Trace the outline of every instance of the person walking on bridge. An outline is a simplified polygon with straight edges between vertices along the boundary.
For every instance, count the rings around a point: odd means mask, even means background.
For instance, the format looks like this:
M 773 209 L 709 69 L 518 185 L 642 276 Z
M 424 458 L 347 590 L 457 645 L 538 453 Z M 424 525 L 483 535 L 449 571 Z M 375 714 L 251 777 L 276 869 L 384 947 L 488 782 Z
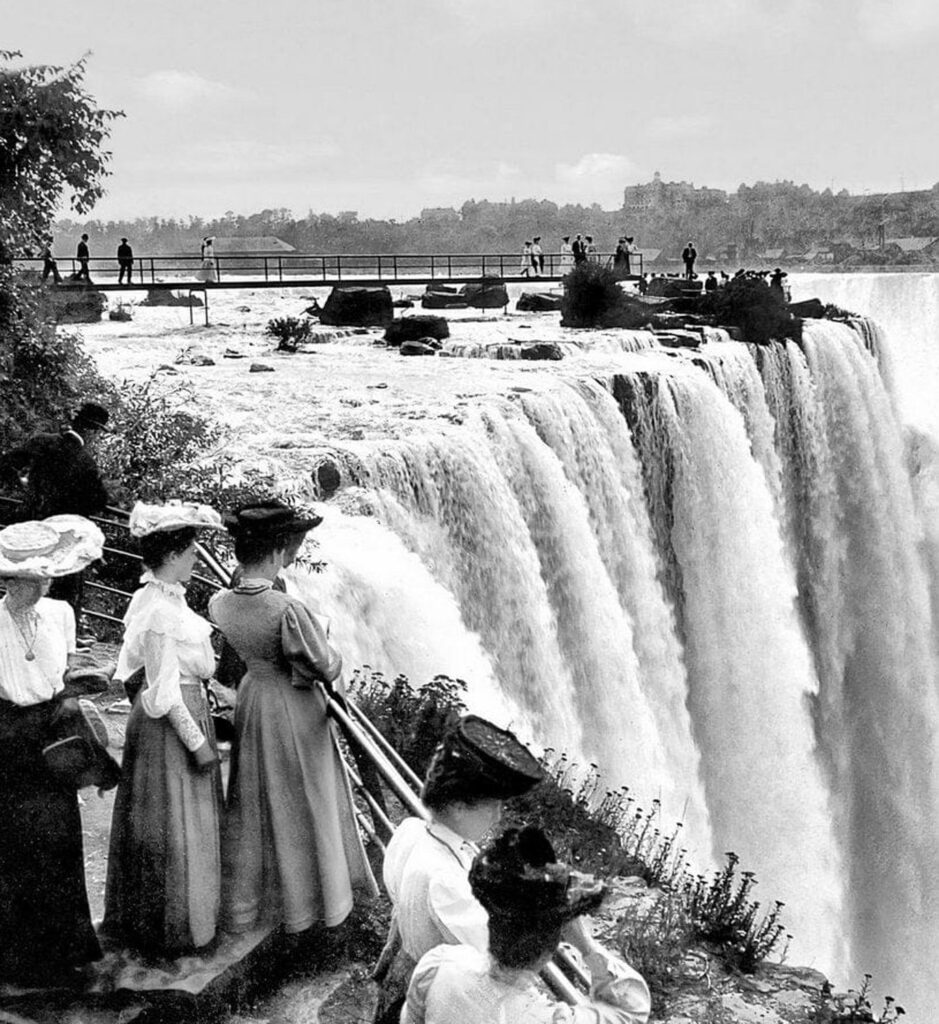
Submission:
M 697 251 L 693 241 L 690 239 L 687 245 L 682 252 L 682 258 L 685 268 L 685 277 L 690 280 L 694 277 L 694 267 L 697 256 Z
M 83 233 L 77 247 L 76 253 L 76 257 L 79 263 L 79 269 L 75 275 L 75 280 L 79 280 L 83 279 L 90 284 L 89 265 L 90 254 L 88 244 L 89 237 L 87 233 Z
M 117 256 L 119 267 L 119 273 L 118 284 L 123 284 L 125 272 L 127 277 L 127 284 L 130 285 L 132 281 L 133 251 L 126 237 L 121 237 L 121 243 L 117 249 Z

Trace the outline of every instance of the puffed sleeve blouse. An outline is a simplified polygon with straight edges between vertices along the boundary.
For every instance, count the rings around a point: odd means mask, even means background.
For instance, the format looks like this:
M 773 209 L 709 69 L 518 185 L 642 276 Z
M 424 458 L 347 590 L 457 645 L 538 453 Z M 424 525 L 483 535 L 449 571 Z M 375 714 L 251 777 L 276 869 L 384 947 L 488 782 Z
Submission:
M 151 718 L 167 717 L 188 749 L 195 750 L 205 738 L 187 708 L 180 689 L 181 683 L 198 682 L 213 675 L 215 666 L 210 624 L 187 606 L 183 585 L 164 582 L 148 571 L 140 578 L 144 586 L 135 593 L 124 619 L 125 636 L 118 660 L 117 678 L 126 679 L 143 666 L 148 683 L 139 696 L 144 711 Z
M 35 605 L 35 612 L 38 617 L 37 632 L 32 650 L 34 657 L 27 660 L 24 644 L 4 600 L 0 601 L 0 697 L 19 706 L 31 706 L 51 699 L 64 688 L 63 678 L 69 654 L 75 651 L 76 635 L 74 612 L 66 602 L 42 597 Z

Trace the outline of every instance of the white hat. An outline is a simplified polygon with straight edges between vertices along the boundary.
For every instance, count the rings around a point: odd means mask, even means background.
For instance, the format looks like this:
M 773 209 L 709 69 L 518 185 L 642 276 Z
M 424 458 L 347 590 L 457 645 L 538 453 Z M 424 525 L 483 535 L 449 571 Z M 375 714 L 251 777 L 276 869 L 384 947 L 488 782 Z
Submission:
M 137 501 L 131 512 L 129 522 L 129 529 L 132 536 L 139 538 L 153 533 L 180 529 L 188 527 L 222 530 L 224 527 L 219 513 L 207 505 L 177 501 L 171 501 L 163 505 L 152 505 Z
M 50 517 L 44 520 L 15 523 L 0 531 L 0 578 L 54 578 L 79 572 L 92 562 L 102 557 L 105 536 L 93 522 L 81 516 L 64 514 Z

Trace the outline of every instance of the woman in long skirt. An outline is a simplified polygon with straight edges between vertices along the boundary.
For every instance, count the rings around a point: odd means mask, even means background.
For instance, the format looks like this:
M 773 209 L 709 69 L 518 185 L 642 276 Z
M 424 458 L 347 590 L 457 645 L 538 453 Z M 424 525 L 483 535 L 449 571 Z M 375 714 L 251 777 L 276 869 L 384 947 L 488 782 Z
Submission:
M 248 668 L 238 688 L 235 713 L 236 732 L 222 842 L 223 881 L 222 920 L 225 929 L 239 933 L 260 922 L 282 922 L 289 933 L 299 933 L 318 923 L 336 927 L 350 914 L 356 889 L 373 896 L 377 891 L 358 832 L 351 795 L 319 683 L 329 688 L 341 671 L 341 658 L 329 645 L 322 625 L 300 601 L 272 588 L 298 517 L 290 508 L 265 506 L 241 510 L 228 526 L 235 539 L 235 552 L 243 571 L 235 588 L 213 596 L 209 614 Z
M 134 698 L 126 733 L 122 777 L 114 807 L 106 889 L 104 932 L 108 938 L 152 955 L 173 956 L 208 946 L 216 935 L 220 886 L 219 824 L 221 788 L 217 754 L 203 684 L 215 671 L 210 624 L 187 607 L 183 583 L 189 579 L 196 559 L 195 543 L 199 527 L 220 528 L 220 517 L 206 506 L 137 504 L 131 515 L 131 533 L 139 538 L 146 572 L 125 616 L 125 633 L 116 675 L 126 681 L 143 667 L 146 681 Z
M 76 516 L 59 516 L 43 522 L 20 523 L 0 531 L 0 574 L 7 592 L 0 602 L 0 980 L 26 986 L 80 983 L 82 968 L 102 955 L 91 921 L 84 874 L 82 828 L 76 788 L 55 775 L 43 755 L 62 705 L 68 655 L 75 650 L 75 616 L 67 603 L 46 598 L 51 578 L 79 571 L 100 555 L 103 537 L 93 524 Z M 50 524 L 69 519 L 75 528 L 69 535 Z

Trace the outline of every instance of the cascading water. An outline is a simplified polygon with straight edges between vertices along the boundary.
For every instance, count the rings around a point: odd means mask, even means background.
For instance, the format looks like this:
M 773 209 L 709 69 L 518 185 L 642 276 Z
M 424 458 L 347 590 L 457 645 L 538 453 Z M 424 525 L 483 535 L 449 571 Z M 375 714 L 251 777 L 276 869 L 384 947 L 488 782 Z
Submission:
M 609 785 L 628 784 L 643 801 L 662 795 L 665 818 L 683 818 L 701 867 L 733 848 L 759 876 L 761 899 L 783 898 L 797 944 L 790 958 L 813 963 L 848 985 L 868 970 L 926 1019 L 939 997 L 933 962 L 939 943 L 939 858 L 932 852 L 939 823 L 939 724 L 935 614 L 939 584 L 939 531 L 924 517 L 939 504 L 939 448 L 929 440 L 931 405 L 920 392 L 939 377 L 939 361 L 918 324 L 912 374 L 896 344 L 901 310 L 939 307 L 937 281 L 894 276 L 885 281 L 813 278 L 810 291 L 857 312 L 883 313 L 893 329 L 885 334 L 870 325 L 807 324 L 803 341 L 752 349 L 715 339 L 694 355 L 609 354 L 601 369 L 572 359 L 552 382 L 481 400 L 462 425 L 443 434 L 361 445 L 355 455 L 378 519 L 339 515 L 321 534 L 332 571 L 313 581 L 350 663 L 361 662 L 422 680 L 439 671 L 469 679 L 473 704 L 584 761 L 597 760 Z M 919 427 L 912 458 L 899 422 Z

